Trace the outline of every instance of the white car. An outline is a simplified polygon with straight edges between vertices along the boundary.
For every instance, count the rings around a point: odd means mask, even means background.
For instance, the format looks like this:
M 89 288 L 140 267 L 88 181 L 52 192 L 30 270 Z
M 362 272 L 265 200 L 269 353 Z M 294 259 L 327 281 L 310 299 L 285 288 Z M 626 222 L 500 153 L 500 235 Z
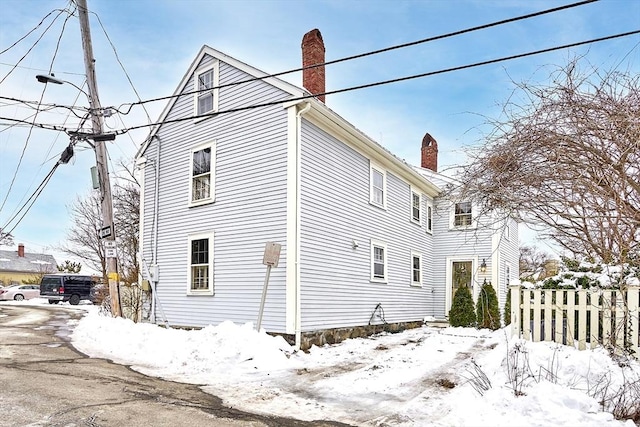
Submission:
M 24 284 L 22 285 L 14 285 L 0 289 L 0 300 L 12 300 L 21 301 L 27 299 L 38 298 L 40 295 L 40 286 L 33 284 Z

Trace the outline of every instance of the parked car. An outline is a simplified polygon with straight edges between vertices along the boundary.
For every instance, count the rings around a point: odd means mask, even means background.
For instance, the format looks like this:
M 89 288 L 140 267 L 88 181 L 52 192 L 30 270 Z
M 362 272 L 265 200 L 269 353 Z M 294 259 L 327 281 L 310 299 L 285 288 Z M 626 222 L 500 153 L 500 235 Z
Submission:
M 14 300 L 19 301 L 26 300 L 34 298 L 38 298 L 40 295 L 40 286 L 31 284 L 24 284 L 22 285 L 14 285 L 6 287 L 0 289 L 0 300 Z
M 96 280 L 91 276 L 83 275 L 58 273 L 60 274 L 48 274 L 43 276 L 40 286 L 40 296 L 48 300 L 49 304 L 56 304 L 62 301 L 67 301 L 72 305 L 76 305 L 82 300 L 88 300 L 93 302 L 94 293 L 93 289 L 96 284 Z

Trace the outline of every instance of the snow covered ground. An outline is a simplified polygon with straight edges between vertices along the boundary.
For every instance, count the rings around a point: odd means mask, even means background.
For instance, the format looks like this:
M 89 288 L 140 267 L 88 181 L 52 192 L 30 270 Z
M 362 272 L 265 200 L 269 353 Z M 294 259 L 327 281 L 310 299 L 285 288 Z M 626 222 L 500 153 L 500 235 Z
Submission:
M 507 330 L 490 331 L 467 328 L 444 328 L 424 327 L 395 334 L 384 334 L 368 338 L 348 340 L 340 344 L 311 349 L 309 353 L 297 352 L 281 338 L 256 332 L 251 324 L 239 325 L 228 322 L 198 330 L 173 330 L 150 324 L 135 324 L 129 320 L 99 316 L 96 306 L 76 306 L 88 314 L 75 325 L 71 340 L 77 349 L 93 357 L 107 358 L 149 375 L 202 385 L 204 390 L 223 398 L 227 405 L 249 411 L 293 417 L 305 420 L 323 419 L 339 421 L 360 426 L 593 426 L 635 426 L 631 421 L 617 421 L 597 403 L 602 396 L 589 397 L 597 391 L 606 392 L 608 401 L 620 390 L 629 390 L 629 384 L 640 381 L 640 364 L 636 361 L 614 362 L 603 349 L 581 351 L 552 343 L 532 343 L 508 337 Z M 518 386 L 509 381 L 508 371 L 519 375 Z

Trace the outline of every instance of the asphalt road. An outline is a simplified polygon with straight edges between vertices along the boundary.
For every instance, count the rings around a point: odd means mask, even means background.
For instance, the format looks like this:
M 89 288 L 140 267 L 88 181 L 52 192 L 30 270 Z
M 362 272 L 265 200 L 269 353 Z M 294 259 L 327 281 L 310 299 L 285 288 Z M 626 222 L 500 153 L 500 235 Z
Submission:
M 345 424 L 321 421 L 310 422 L 248 413 L 224 406 L 219 398 L 204 392 L 198 386 L 172 382 L 145 376 L 124 366 L 112 363 L 107 360 L 90 358 L 74 349 L 69 342 L 70 327 L 67 322 L 82 315 L 79 311 L 61 307 L 10 305 L 0 303 L 0 426 L 90 426 L 95 427 L 136 426 L 170 427 L 181 426 L 197 427 L 202 426 L 230 427 L 259 426 L 343 426 Z

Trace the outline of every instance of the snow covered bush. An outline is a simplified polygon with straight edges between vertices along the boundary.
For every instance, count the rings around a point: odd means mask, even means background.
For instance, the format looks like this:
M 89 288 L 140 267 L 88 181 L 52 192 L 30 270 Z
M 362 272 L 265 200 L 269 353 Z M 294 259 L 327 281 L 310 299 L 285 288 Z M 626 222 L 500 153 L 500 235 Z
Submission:
M 506 326 L 511 324 L 511 289 L 507 289 L 506 299 L 504 307 L 504 325 Z
M 495 290 L 492 285 L 485 280 L 480 291 L 476 305 L 477 323 L 479 328 L 486 328 L 496 330 L 501 327 L 500 320 L 499 306 L 497 296 Z
M 476 323 L 476 316 L 473 299 L 469 288 L 463 286 L 456 290 L 452 304 L 452 308 L 449 312 L 449 322 L 451 326 L 458 327 L 473 327 Z

